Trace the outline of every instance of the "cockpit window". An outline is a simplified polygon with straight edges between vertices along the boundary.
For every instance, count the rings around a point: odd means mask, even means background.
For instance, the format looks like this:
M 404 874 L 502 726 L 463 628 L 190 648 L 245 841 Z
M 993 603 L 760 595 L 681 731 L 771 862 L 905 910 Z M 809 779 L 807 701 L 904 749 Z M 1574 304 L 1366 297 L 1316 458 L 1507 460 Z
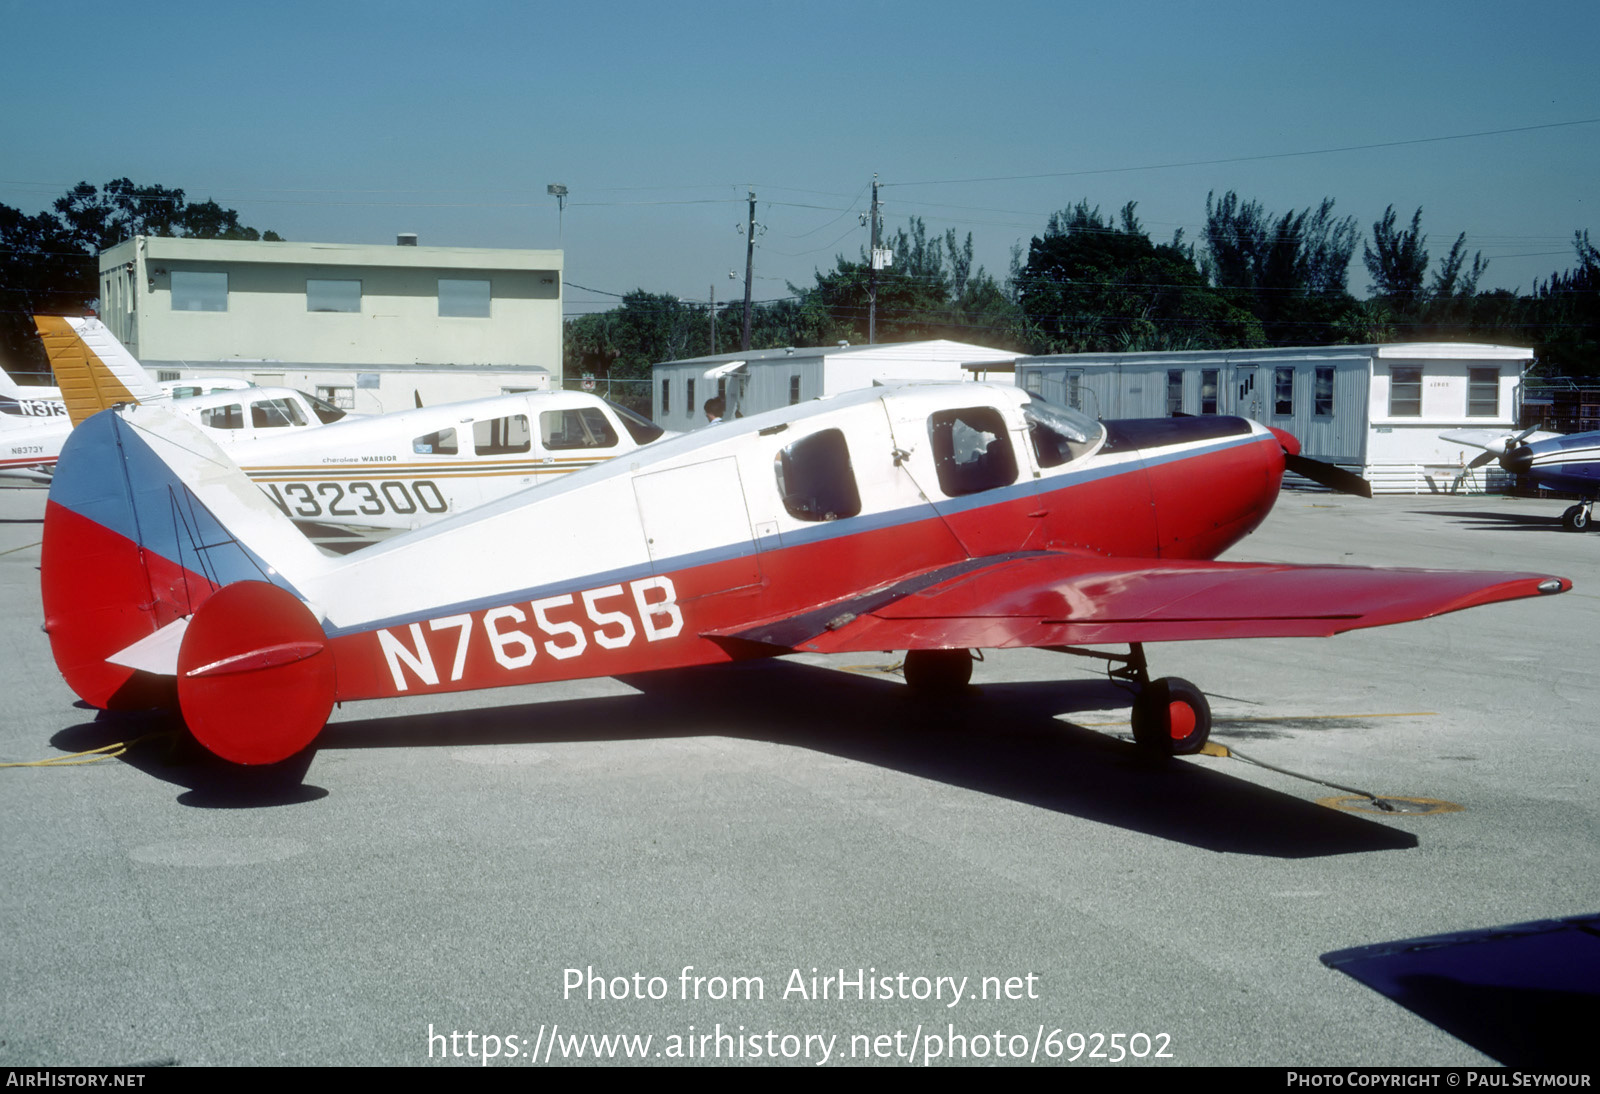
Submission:
M 346 416 L 346 411 L 319 397 L 305 392 L 300 392 L 322 424 L 330 424 L 341 419 Z
M 977 407 L 934 413 L 929 420 L 929 430 L 940 487 L 947 496 L 954 497 L 971 494 L 1013 483 L 1017 477 L 1016 457 L 1007 435 L 1003 416 L 993 407 Z
M 306 420 L 298 405 L 290 399 L 270 399 L 251 403 L 252 427 L 259 428 L 297 427 L 306 425 Z
M 475 449 L 478 456 L 525 453 L 531 450 L 531 433 L 527 415 L 512 415 L 500 418 L 480 420 L 473 425 Z
M 799 439 L 779 451 L 775 458 L 775 471 L 778 489 L 788 513 L 799 520 L 826 521 L 858 515 L 861 510 L 861 502 L 844 435 L 840 429 L 826 429 Z
M 650 443 L 662 436 L 664 429 L 648 419 L 626 407 L 607 399 L 606 403 L 617 415 L 636 444 L 643 445 Z M 664 414 L 666 410 L 665 403 L 663 409 Z
M 460 451 L 455 428 L 447 428 L 413 439 L 413 450 L 415 454 L 430 455 L 456 455 Z
M 208 427 L 218 429 L 243 429 L 243 419 L 242 408 L 240 404 L 231 404 L 225 406 L 203 409 L 200 413 L 201 424 Z
M 1078 458 L 1093 449 L 1104 434 L 1104 425 L 1079 411 L 1057 405 L 1038 398 L 1031 398 L 1023 407 L 1023 415 L 1029 426 L 1029 433 L 1041 468 L 1056 467 Z
M 588 448 L 609 448 L 617 445 L 618 437 L 603 412 L 593 406 L 573 409 L 540 412 L 539 419 L 543 445 L 547 450 L 562 450 Z

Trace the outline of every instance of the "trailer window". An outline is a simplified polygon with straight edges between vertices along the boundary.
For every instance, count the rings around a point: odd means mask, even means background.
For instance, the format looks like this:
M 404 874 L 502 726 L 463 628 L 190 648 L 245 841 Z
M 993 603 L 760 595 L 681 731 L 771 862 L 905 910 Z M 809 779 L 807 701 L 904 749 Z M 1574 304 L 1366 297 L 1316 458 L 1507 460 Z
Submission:
M 1391 371 L 1389 409 L 1390 417 L 1417 417 L 1421 416 L 1422 388 L 1422 375 L 1423 371 L 1421 367 L 1393 367 Z
M 1499 413 L 1499 369 L 1491 367 L 1468 368 L 1468 396 L 1467 415 L 1473 417 L 1496 417 Z
M 1334 379 L 1335 371 L 1332 366 L 1320 366 L 1315 369 L 1314 413 L 1316 417 L 1331 418 L 1334 412 Z
M 1274 371 L 1274 413 L 1278 416 L 1289 416 L 1293 414 L 1294 369 L 1290 367 L 1277 367 Z
M 775 457 L 775 472 L 778 490 L 788 513 L 799 520 L 825 521 L 858 515 L 861 509 L 859 494 L 843 432 L 837 429 L 827 429 L 800 439 L 780 450 Z
M 1183 386 L 1184 374 L 1183 370 L 1167 370 L 1167 416 L 1171 417 L 1180 416 L 1183 412 Z
M 1006 434 L 1005 422 L 998 411 L 989 406 L 934 413 L 929 420 L 929 430 L 936 469 L 941 489 L 949 497 L 962 496 L 1014 483 L 1017 476 L 1016 458 Z
M 561 450 L 614 447 L 618 442 L 618 436 L 601 410 L 592 407 L 542 412 L 539 418 L 542 441 L 546 449 Z
M 1217 401 L 1219 370 L 1215 369 L 1204 369 L 1201 373 L 1201 414 L 1217 414 Z

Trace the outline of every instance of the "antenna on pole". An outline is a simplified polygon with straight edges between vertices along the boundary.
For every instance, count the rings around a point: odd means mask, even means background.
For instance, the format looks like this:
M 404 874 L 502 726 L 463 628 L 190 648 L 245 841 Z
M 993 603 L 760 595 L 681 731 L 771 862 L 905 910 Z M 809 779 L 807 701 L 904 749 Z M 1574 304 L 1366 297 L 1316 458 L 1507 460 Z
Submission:
M 568 192 L 568 187 L 563 184 L 548 184 L 547 189 L 547 194 L 556 197 L 558 202 L 558 247 L 561 242 L 564 226 L 564 202 Z

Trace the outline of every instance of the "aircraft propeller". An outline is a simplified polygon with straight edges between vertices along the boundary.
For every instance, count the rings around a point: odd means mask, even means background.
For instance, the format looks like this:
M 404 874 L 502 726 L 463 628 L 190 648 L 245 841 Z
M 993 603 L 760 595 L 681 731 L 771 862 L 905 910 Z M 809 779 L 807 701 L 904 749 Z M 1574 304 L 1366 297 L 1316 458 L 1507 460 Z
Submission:
M 1461 483 L 1470 472 L 1498 459 L 1503 469 L 1510 473 L 1519 474 L 1525 473 L 1531 461 L 1525 439 L 1537 431 L 1537 425 L 1517 434 L 1491 440 L 1484 444 L 1485 451 L 1467 463 L 1453 481 L 1450 493 L 1456 493 Z
M 1299 441 L 1291 434 L 1282 430 L 1271 428 L 1283 448 L 1285 469 L 1335 491 L 1368 498 L 1372 496 L 1371 485 L 1362 477 L 1328 462 L 1316 460 L 1301 454 Z

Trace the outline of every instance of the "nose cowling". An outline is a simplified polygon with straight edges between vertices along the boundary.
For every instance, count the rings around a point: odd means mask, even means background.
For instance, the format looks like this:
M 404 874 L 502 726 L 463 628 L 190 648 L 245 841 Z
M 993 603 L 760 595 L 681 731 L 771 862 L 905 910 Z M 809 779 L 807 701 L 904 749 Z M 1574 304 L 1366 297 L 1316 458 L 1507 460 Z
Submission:
M 1501 467 L 1509 473 L 1519 475 L 1525 474 L 1532 469 L 1533 461 L 1533 453 L 1531 447 L 1525 443 L 1511 448 L 1499 459 Z

